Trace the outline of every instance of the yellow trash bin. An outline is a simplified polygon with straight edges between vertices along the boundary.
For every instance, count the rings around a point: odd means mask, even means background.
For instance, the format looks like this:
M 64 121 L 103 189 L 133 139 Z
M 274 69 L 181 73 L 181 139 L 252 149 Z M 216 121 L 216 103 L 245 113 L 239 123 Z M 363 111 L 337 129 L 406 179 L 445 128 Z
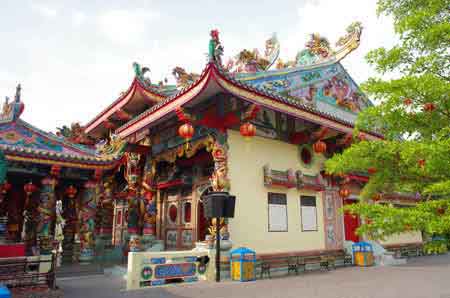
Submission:
M 256 257 L 256 253 L 252 250 L 242 247 L 231 251 L 231 279 L 234 281 L 254 281 L 256 278 L 255 269 Z

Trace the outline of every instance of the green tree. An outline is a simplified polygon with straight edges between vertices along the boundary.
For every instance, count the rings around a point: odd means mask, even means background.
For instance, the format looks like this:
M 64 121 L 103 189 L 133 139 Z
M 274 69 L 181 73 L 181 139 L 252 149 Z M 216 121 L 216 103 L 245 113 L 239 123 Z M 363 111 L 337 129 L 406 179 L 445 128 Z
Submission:
M 378 0 L 378 14 L 390 15 L 394 22 L 395 31 L 399 37 L 399 43 L 391 49 L 381 48 L 370 51 L 366 59 L 379 72 L 379 77 L 371 78 L 361 86 L 365 92 L 380 104 L 362 111 L 359 115 L 355 127 L 355 135 L 360 131 L 379 131 L 385 138 L 379 141 L 363 141 L 355 142 L 341 154 L 337 154 L 326 162 L 327 172 L 338 174 L 370 170 L 370 179 L 361 192 L 362 202 L 346 207 L 346 210 L 369 220 L 358 231 L 377 239 L 408 230 L 421 230 L 430 234 L 450 232 L 450 49 L 450 5 L 448 0 Z M 424 200 L 412 208 L 395 208 L 389 204 L 372 204 L 370 199 L 375 195 L 395 192 L 417 194 Z

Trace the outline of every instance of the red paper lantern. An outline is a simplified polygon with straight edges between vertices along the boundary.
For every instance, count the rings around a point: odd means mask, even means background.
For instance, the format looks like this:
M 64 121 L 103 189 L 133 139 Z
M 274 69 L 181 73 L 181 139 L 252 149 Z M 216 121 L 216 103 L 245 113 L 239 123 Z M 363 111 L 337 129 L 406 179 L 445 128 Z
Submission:
M 320 140 L 318 141 L 317 142 L 313 144 L 313 148 L 316 153 L 320 154 L 325 152 L 327 148 L 326 143 Z
M 6 194 L 12 187 L 12 185 L 7 181 L 5 181 L 2 186 L 2 190 L 3 194 Z
M 350 193 L 349 189 L 345 188 L 341 188 L 339 191 L 339 195 L 343 198 L 345 199 L 346 198 L 350 195 Z
M 445 209 L 442 207 L 441 207 L 437 209 L 437 212 L 439 215 L 443 215 L 445 213 Z
M 256 130 L 255 126 L 249 122 L 246 122 L 240 126 L 240 134 L 245 137 L 248 138 L 255 136 Z
M 59 176 L 61 170 L 61 166 L 57 165 L 53 165 L 51 168 L 50 173 L 53 176 Z
M 374 167 L 369 167 L 368 169 L 368 173 L 371 175 L 375 174 L 377 171 L 378 170 Z
M 418 162 L 418 164 L 420 168 L 424 168 L 426 162 L 425 159 L 420 159 Z
M 381 200 L 382 196 L 380 193 L 376 193 L 378 194 L 374 194 L 372 198 L 373 201 L 376 202 L 380 200 Z
M 102 169 L 95 169 L 94 174 L 94 178 L 93 176 L 94 180 L 96 180 L 97 181 L 101 179 L 103 173 Z
M 112 122 L 107 120 L 103 122 L 104 127 L 108 129 L 113 129 L 115 128 L 115 124 Z
M 424 106 L 424 110 L 428 112 L 432 112 L 435 108 L 435 105 L 432 103 L 425 103 Z
M 77 189 L 72 185 L 70 185 L 67 189 L 66 187 L 65 193 L 69 198 L 73 198 L 75 197 L 77 193 Z
M 189 123 L 185 123 L 179 127 L 178 132 L 179 136 L 187 140 L 191 139 L 192 138 L 194 134 L 194 130 L 193 126 Z
M 413 102 L 411 98 L 405 98 L 403 101 L 404 104 L 407 105 L 407 106 L 412 104 L 412 102 Z
M 25 193 L 29 196 L 30 195 L 36 191 L 37 191 L 37 186 L 35 185 L 30 181 L 30 182 L 24 185 L 24 189 Z
M 123 110 L 121 109 L 120 109 L 116 111 L 116 115 L 120 120 L 127 121 L 131 119 L 132 117 L 132 116 Z

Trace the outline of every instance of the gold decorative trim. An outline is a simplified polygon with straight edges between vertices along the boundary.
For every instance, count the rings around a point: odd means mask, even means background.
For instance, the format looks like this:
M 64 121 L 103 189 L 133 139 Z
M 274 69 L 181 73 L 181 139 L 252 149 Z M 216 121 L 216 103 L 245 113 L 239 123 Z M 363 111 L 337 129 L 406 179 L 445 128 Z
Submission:
M 7 160 L 25 162 L 36 163 L 40 164 L 53 165 L 60 165 L 66 167 L 78 168 L 83 169 L 110 169 L 114 167 L 116 163 L 114 163 L 107 165 L 89 165 L 77 163 L 60 161 L 41 159 L 34 158 L 30 158 L 15 156 L 7 154 L 6 157 Z

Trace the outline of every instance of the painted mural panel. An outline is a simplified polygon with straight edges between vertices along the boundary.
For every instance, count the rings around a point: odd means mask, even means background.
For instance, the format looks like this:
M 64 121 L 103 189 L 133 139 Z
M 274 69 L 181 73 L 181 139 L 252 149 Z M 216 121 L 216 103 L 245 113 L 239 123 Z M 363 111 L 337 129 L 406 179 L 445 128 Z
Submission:
M 286 73 L 275 73 L 271 75 L 253 79 L 246 80 L 246 82 L 257 87 L 270 92 L 275 92 L 287 97 L 295 99 L 303 104 L 313 106 L 320 109 L 322 106 L 317 104 L 320 102 L 326 103 L 335 107 L 339 107 L 343 110 L 349 112 L 350 115 L 358 112 L 370 105 L 368 100 L 339 63 L 310 70 L 299 70 Z
M 326 249 L 335 249 L 342 248 L 343 244 L 343 236 L 342 229 L 343 225 L 342 216 L 339 212 L 339 210 L 342 206 L 342 199 L 337 195 L 336 191 L 326 191 L 322 194 L 324 209 L 324 219 L 325 239 L 325 243 Z

